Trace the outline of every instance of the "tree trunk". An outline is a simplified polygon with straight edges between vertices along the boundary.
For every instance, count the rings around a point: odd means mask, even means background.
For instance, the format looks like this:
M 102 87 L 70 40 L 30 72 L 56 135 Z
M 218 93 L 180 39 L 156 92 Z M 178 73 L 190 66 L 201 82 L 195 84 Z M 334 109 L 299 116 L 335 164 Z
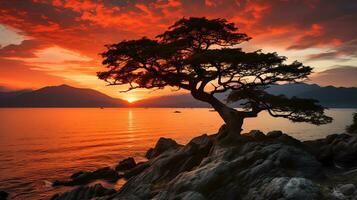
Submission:
M 227 129 L 227 134 L 231 136 L 234 135 L 240 135 L 242 128 L 244 117 L 240 112 L 226 105 L 220 101 L 212 95 L 205 93 L 193 93 L 191 92 L 194 98 L 209 103 L 219 114 L 224 121 L 226 125 Z

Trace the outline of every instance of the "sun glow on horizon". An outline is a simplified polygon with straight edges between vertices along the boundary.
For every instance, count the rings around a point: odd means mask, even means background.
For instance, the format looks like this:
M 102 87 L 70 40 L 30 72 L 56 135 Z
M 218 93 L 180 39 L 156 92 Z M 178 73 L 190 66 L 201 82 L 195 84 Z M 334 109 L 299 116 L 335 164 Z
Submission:
M 125 98 L 126 101 L 130 103 L 132 103 L 139 100 L 138 98 L 132 97 L 129 97 Z

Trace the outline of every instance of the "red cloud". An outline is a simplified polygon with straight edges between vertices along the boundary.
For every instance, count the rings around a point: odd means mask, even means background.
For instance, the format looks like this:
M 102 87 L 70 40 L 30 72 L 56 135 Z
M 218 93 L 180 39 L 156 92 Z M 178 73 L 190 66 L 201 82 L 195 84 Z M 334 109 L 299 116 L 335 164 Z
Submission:
M 314 47 L 318 48 L 322 47 L 332 49 L 326 54 L 319 54 L 311 55 L 310 58 L 319 59 L 333 59 L 337 56 L 354 53 L 357 46 L 355 42 L 357 38 L 357 27 L 355 23 L 357 19 L 357 2 L 353 0 L 306 0 L 302 1 L 296 0 L 220 0 L 216 1 L 208 0 L 136 0 L 128 1 L 106 0 L 87 0 L 83 1 L 73 0 L 14 0 L 10 1 L 0 1 L 0 23 L 19 29 L 21 34 L 25 35 L 31 39 L 18 46 L 9 46 L 0 50 L 0 57 L 32 57 L 34 51 L 52 46 L 56 46 L 73 51 L 85 56 L 93 58 L 93 63 L 100 63 L 98 53 L 103 52 L 105 44 L 118 42 L 125 39 L 134 39 L 144 36 L 153 37 L 163 31 L 179 18 L 192 16 L 199 17 L 205 16 L 209 18 L 225 18 L 236 23 L 242 31 L 254 38 L 247 46 L 251 46 L 253 42 L 255 48 L 303 49 Z M 88 67 L 82 71 L 88 74 Z

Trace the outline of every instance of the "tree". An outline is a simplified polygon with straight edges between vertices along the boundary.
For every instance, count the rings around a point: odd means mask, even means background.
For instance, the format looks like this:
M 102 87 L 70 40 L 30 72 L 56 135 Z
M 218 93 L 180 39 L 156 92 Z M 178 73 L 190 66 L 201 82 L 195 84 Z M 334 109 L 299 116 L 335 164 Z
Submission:
M 284 96 L 276 96 L 266 93 L 265 89 L 271 85 L 285 83 L 296 83 L 304 81 L 311 72 L 312 68 L 296 61 L 290 64 L 284 64 L 287 58 L 274 53 L 263 53 L 262 51 L 246 52 L 236 46 L 251 39 L 245 33 L 240 33 L 234 23 L 229 23 L 225 19 L 183 18 L 170 27 L 167 31 L 153 39 L 144 38 L 136 40 L 123 41 L 116 44 L 107 45 L 107 51 L 101 54 L 103 58 L 103 64 L 107 67 L 106 71 L 98 72 L 97 76 L 112 85 L 128 85 L 127 91 L 139 88 L 154 89 L 161 89 L 167 86 L 190 91 L 194 98 L 209 103 L 219 114 L 226 124 L 230 133 L 240 133 L 244 118 L 257 117 L 259 112 L 266 110 L 274 117 L 284 117 L 296 122 L 308 122 L 319 125 L 331 122 L 332 118 L 324 115 L 324 108 L 311 99 L 288 98 Z M 239 101 L 244 105 L 243 109 L 238 110 L 230 107 L 217 99 L 214 94 L 231 92 L 228 98 L 229 101 Z
M 357 113 L 354 113 L 353 116 L 353 120 L 352 124 L 346 127 L 346 131 L 349 133 L 353 134 L 357 134 Z

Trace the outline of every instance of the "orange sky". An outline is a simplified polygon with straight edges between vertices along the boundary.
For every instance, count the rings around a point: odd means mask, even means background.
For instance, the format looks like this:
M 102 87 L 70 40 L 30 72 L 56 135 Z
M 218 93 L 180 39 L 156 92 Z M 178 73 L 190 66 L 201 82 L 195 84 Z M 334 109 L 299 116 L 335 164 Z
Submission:
M 254 39 L 242 45 L 247 51 L 261 49 L 268 51 L 276 51 L 280 54 L 289 57 L 289 61 L 298 60 L 315 68 L 316 73 L 312 76 L 311 81 L 323 85 L 350 86 L 357 86 L 356 78 L 357 74 L 357 27 L 355 23 L 357 19 L 357 4 L 355 0 L 212 0 L 135 0 L 129 1 L 107 0 L 12 0 L 10 1 L 0 1 L 0 85 L 13 89 L 30 88 L 34 89 L 49 85 L 67 84 L 80 87 L 87 87 L 99 90 L 112 96 L 133 100 L 171 93 L 169 89 L 152 92 L 145 90 L 138 90 L 123 94 L 118 92 L 125 87 L 106 87 L 104 82 L 97 79 L 95 73 L 101 70 L 101 58 L 97 55 L 105 50 L 104 45 L 127 39 L 136 39 L 144 36 L 153 37 L 163 31 L 179 18 L 192 16 L 199 17 L 205 16 L 209 18 L 225 18 L 237 24 L 241 31 L 246 33 Z

